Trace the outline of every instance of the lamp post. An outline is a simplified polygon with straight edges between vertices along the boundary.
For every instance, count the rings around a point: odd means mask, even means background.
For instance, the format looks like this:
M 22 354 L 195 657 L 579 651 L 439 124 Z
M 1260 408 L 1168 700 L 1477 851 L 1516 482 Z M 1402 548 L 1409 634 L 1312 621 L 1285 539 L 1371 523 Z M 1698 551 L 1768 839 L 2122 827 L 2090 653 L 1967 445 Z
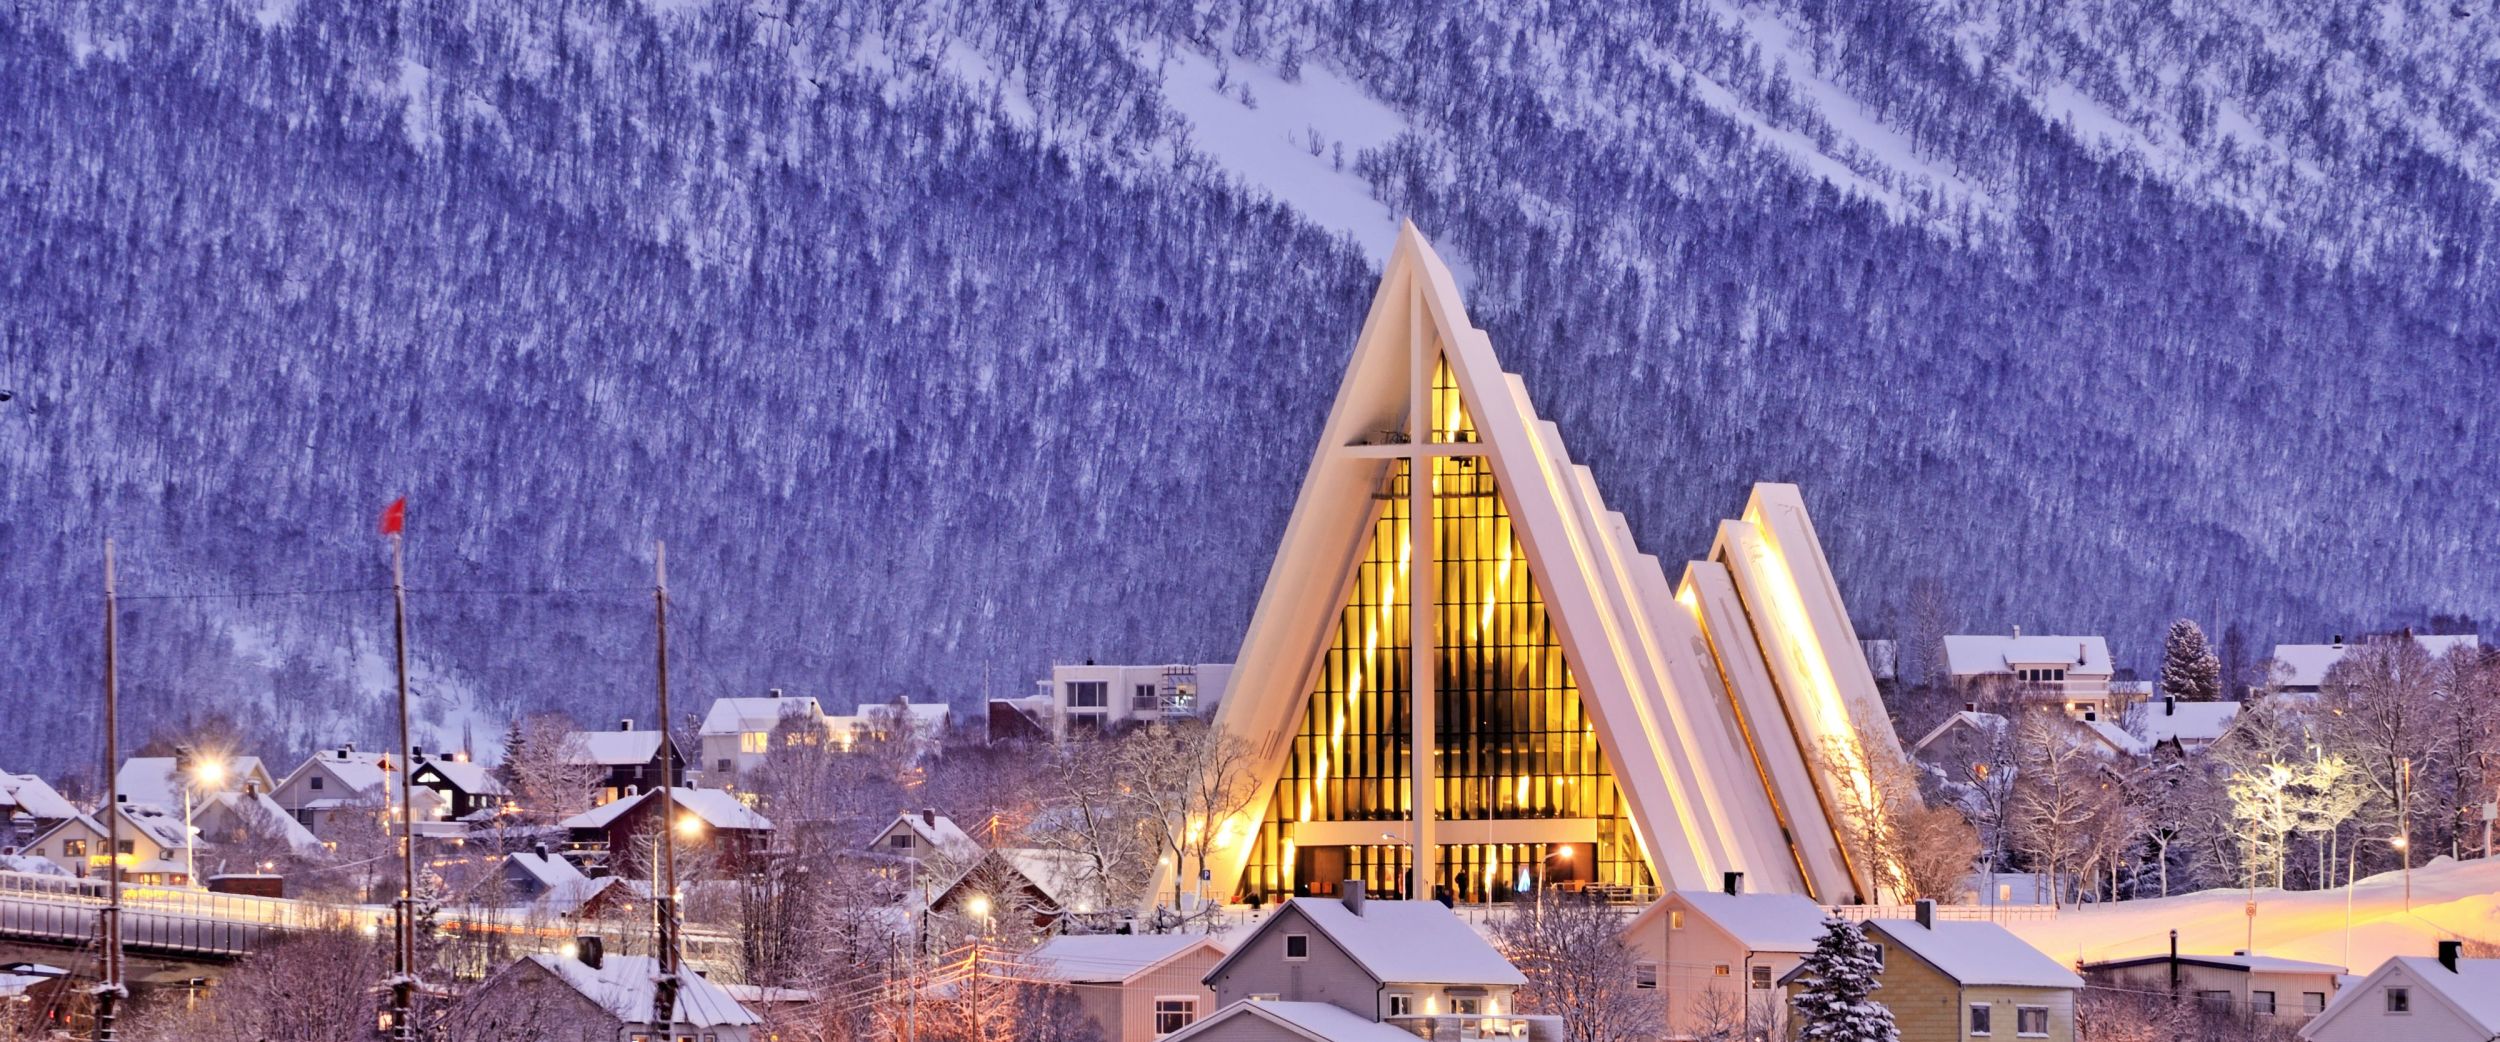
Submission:
M 187 883 L 195 888 L 200 885 L 196 871 L 196 848 L 198 834 L 193 822 L 195 792 L 201 786 L 217 787 L 222 784 L 224 776 L 223 764 L 213 759 L 193 761 L 184 783 L 185 873 Z
M 2354 891 L 2357 881 L 2357 861 L 2358 851 L 2364 843 L 2370 840 L 2366 837 L 2356 837 L 2348 849 L 2347 884 L 2347 905 L 2344 932 L 2344 962 L 2348 970 L 2350 966 L 2350 945 L 2354 904 Z M 2407 837 L 2400 835 L 2385 840 L 2391 849 L 2403 854 L 2409 849 L 2409 841 Z M 2409 873 L 2407 874 L 2407 910 L 2410 911 Z

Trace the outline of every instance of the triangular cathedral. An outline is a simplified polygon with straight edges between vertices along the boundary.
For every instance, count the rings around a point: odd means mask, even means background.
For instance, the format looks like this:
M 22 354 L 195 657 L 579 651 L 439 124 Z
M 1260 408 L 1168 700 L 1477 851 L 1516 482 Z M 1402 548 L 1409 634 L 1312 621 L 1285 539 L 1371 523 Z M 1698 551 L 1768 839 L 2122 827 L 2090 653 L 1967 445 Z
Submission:
M 1496 902 L 1556 889 L 1627 894 L 1725 885 L 1738 872 L 1747 888 L 1844 903 L 1878 899 L 1871 872 L 1847 841 L 1849 815 L 1871 805 L 1865 758 L 1901 756 L 1821 548 L 1793 485 L 1757 485 L 1741 518 L 1721 523 L 1707 560 L 1684 565 L 1680 583 L 1635 546 L 1624 518 L 1608 509 L 1588 468 L 1572 464 L 1556 426 L 1536 416 L 1522 381 L 1501 369 L 1486 335 L 1470 325 L 1451 274 L 1410 224 L 1391 255 L 1245 638 L 1215 726 L 1244 740 L 1261 772 L 1257 796 L 1209 860 L 1210 897 L 1240 901 L 1333 893 L 1343 880 L 1361 880 L 1371 892 Z

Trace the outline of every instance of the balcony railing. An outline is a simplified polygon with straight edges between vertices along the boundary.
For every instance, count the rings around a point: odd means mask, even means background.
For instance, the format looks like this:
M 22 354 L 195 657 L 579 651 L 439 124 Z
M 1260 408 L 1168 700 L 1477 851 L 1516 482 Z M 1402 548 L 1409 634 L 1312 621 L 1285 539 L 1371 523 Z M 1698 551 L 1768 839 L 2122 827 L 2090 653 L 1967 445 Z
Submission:
M 1441 1014 L 1392 1017 L 1386 1018 L 1385 1023 L 1422 1039 L 1438 1042 L 1467 1042 L 1471 1040 L 1523 1040 L 1527 1042 L 1562 1042 L 1565 1036 L 1561 1018 L 1552 1016 Z

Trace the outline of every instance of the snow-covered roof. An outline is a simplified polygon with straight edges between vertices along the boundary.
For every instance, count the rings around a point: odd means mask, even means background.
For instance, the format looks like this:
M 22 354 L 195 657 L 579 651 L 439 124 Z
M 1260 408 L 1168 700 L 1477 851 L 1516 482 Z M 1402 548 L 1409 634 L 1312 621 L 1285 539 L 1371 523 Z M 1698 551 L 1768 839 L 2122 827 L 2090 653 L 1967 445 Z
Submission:
M 714 700 L 699 729 L 702 735 L 723 735 L 773 730 L 786 713 L 806 716 L 811 719 L 821 718 L 824 714 L 817 700 L 812 697 L 729 697 Z
M 2175 738 L 2185 744 L 2210 743 L 2220 738 L 2237 720 L 2243 704 L 2235 701 L 2201 702 L 2158 701 L 2139 704 L 2130 710 L 2126 719 L 2127 730 L 2148 745 Z
M 1760 952 L 1811 952 L 1824 929 L 1825 909 L 1801 895 L 1764 893 L 1730 895 L 1718 890 L 1677 890 L 1646 908 L 1628 923 L 1622 932 L 1628 937 L 1651 926 L 1672 905 L 1679 905 L 1736 940 L 1745 950 Z
M 2324 1011 L 2312 1023 L 2325 1024 L 2347 1012 L 2356 1003 L 2377 1003 L 2382 989 L 2368 986 L 2401 973 L 2433 993 L 2481 1032 L 2476 1038 L 2500 1034 L 2500 959 L 2478 958 L 2459 959 L 2453 972 L 2435 958 L 2416 956 L 2391 956 L 2362 981 L 2349 983 L 2340 988 Z M 2421 1008 L 2422 999 L 2415 999 L 2415 1008 Z
M 1523 985 L 1526 979 L 1498 950 L 1450 909 L 1434 901 L 1398 900 L 1367 900 L 1359 917 L 1338 898 L 1291 898 L 1284 907 L 1295 909 L 1370 974 L 1384 983 L 1490 985 Z M 1260 929 L 1269 929 L 1284 917 L 1272 916 Z
M 572 863 L 559 853 L 514 852 L 507 857 L 507 862 L 543 887 L 551 889 L 586 878 Z
M 167 808 L 178 808 L 181 804 L 177 757 L 128 757 L 116 771 L 116 789 L 133 803 L 148 803 Z M 239 791 L 249 783 L 256 783 L 264 791 L 274 787 L 261 760 L 257 757 L 241 756 L 223 761 L 222 780 L 215 786 L 198 786 L 194 792 Z
M 1913 744 L 1910 751 L 1914 754 L 1922 751 L 1928 746 L 1958 728 L 1967 728 L 1990 733 L 2002 733 L 2010 722 L 2002 715 L 1971 710 L 1962 710 L 1950 715 Z
M 1218 1026 L 1239 1018 L 1263 1020 L 1287 1032 L 1290 1037 L 1318 1042 L 1414 1042 L 1415 1033 L 1357 1015 L 1331 1003 L 1294 1001 L 1255 1001 L 1236 1002 L 1201 1019 L 1179 1032 L 1164 1037 L 1163 1042 L 1183 1042 L 1217 1030 Z
M 1063 910 L 1086 912 L 1107 909 L 1111 904 L 1104 880 L 1098 877 L 1091 859 L 1079 852 L 1038 848 L 1002 848 L 992 853 L 1030 882 L 1054 905 Z
M 680 811 L 694 814 L 713 828 L 737 830 L 768 830 L 774 827 L 767 818 L 744 805 L 732 794 L 722 789 L 694 789 L 678 787 L 673 789 L 673 798 Z M 564 820 L 560 826 L 569 829 L 604 829 L 628 811 L 657 794 L 654 790 L 615 800 Z
M 0 871 L 47 875 L 70 876 L 69 872 L 47 859 L 30 855 L 9 855 L 0 855 Z
M 596 898 L 611 889 L 620 888 L 630 897 L 647 900 L 652 894 L 647 881 L 626 879 L 612 875 L 596 877 L 579 877 L 557 884 L 535 899 L 534 904 L 545 913 L 560 917 L 575 915 Z
M 596 969 L 576 959 L 541 954 L 526 957 L 626 1024 L 651 1023 L 659 965 L 654 957 L 607 954 Z M 723 989 L 691 969 L 681 969 L 673 1019 L 680 1025 L 707 1027 L 761 1024 L 761 1018 L 741 1005 Z
M 2106 719 L 2090 719 L 2076 722 L 2114 751 L 2130 755 L 2142 755 L 2150 749 L 2150 742 L 2140 738 Z
M 585 764 L 606 767 L 642 765 L 656 760 L 663 735 L 660 731 L 621 730 L 617 731 L 571 731 L 564 740 L 564 755 L 567 763 L 579 765 Z
M 433 771 L 461 791 L 474 796 L 507 794 L 506 788 L 488 769 L 474 762 L 449 760 L 428 760 L 419 765 L 418 772 Z
M 40 777 L 32 774 L 19 775 L 0 772 L 0 814 L 22 812 L 38 819 L 67 819 L 78 815 L 78 809 Z
M 906 812 L 898 815 L 896 821 L 878 834 L 879 841 L 892 834 L 896 828 L 907 828 L 951 860 L 968 861 L 980 857 L 983 848 L 946 815 L 935 815 L 933 820 L 916 813 Z
M 2332 964 L 2258 955 L 2240 955 L 2182 954 L 2176 957 L 2180 964 L 2252 972 L 2314 974 L 2341 976 L 2347 972 L 2345 967 Z M 2085 970 L 2101 970 L 2167 963 L 2171 958 L 2166 953 L 2128 958 L 2085 963 Z
M 2277 644 L 2273 652 L 2273 659 L 2289 669 L 2281 684 L 2290 688 L 2316 688 L 2321 687 L 2328 671 L 2358 644 L 2351 643 L 2331 644 Z M 2415 639 L 2432 658 L 2442 657 L 2455 648 L 2479 646 L 2480 640 L 2478 634 L 2456 635 L 2416 635 Z
M 213 813 L 233 814 L 239 821 L 249 806 L 254 812 L 253 817 L 273 827 L 290 848 L 301 854 L 309 854 L 322 849 L 322 842 L 265 792 L 246 793 L 229 791 L 213 795 L 199 813 L 203 819 L 213 820 Z
M 1940 920 L 1926 927 L 1913 920 L 1872 920 L 1869 925 L 1881 931 L 1884 939 L 1924 960 L 1960 984 L 2080 989 L 2084 982 L 2074 972 L 1993 922 Z
M 1124 982 L 1182 955 L 1203 949 L 1221 955 L 1223 947 L 1203 934 L 1080 935 L 1057 937 L 1021 957 L 1027 977 L 1072 983 Z
M 2107 676 L 2112 672 L 2111 661 L 2105 640 L 2098 636 L 2069 636 L 2049 635 L 2021 636 L 1983 635 L 1950 635 L 1943 637 L 1949 673 L 1958 677 L 2008 674 L 2016 667 L 2066 668 L 2068 673 Z
M 386 758 L 384 753 L 341 749 L 327 749 L 316 753 L 288 776 L 290 782 L 308 770 L 325 770 L 353 792 L 362 793 L 376 790 L 386 784 L 387 775 L 383 768 Z
M 156 846 L 163 849 L 180 849 L 188 844 L 189 836 L 185 826 L 179 815 L 151 804 L 132 803 L 121 806 L 122 817 L 125 822 L 141 831 Z

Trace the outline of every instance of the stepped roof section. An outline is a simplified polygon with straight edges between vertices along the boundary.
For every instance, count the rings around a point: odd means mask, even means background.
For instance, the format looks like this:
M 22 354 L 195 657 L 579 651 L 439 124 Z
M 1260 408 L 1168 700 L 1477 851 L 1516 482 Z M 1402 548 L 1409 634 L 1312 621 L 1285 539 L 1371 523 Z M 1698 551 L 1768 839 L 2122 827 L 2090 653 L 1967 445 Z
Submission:
M 2109 676 L 2113 670 L 2105 638 L 2097 636 L 1967 634 L 1945 636 L 1943 640 L 1949 673 L 1957 677 L 2004 675 L 2019 667 L 2063 667 L 2070 674 Z
M 1216 725 L 1243 740 L 1263 759 L 1260 792 L 1244 817 L 1252 832 L 1270 818 L 1276 785 L 1312 690 L 1314 662 L 1343 602 L 1354 550 L 1373 524 L 1374 496 L 1394 459 L 1469 456 L 1487 460 L 1658 887 L 1707 889 L 1729 871 L 1744 871 L 1760 891 L 1802 893 L 1835 902 L 1876 896 L 1869 876 L 1847 858 L 1834 809 L 1844 803 L 1825 769 L 1827 749 L 1871 735 L 1878 755 L 1902 755 L 1875 695 L 1874 681 L 1795 487 L 1757 485 L 1742 520 L 1723 523 L 1712 560 L 1688 566 L 1681 595 L 1657 558 L 1638 550 L 1625 517 L 1607 506 L 1589 469 L 1572 462 L 1556 426 L 1537 415 L 1522 380 L 1502 370 L 1486 334 L 1470 325 L 1451 274 L 1410 224 L 1389 259 L 1243 643 Z M 1434 366 L 1447 362 L 1474 438 L 1435 442 L 1429 406 Z M 1254 844 L 1235 840 L 1210 859 L 1218 889 L 1242 878 Z M 1732 672 L 1746 679 L 1733 693 L 1722 679 Z

